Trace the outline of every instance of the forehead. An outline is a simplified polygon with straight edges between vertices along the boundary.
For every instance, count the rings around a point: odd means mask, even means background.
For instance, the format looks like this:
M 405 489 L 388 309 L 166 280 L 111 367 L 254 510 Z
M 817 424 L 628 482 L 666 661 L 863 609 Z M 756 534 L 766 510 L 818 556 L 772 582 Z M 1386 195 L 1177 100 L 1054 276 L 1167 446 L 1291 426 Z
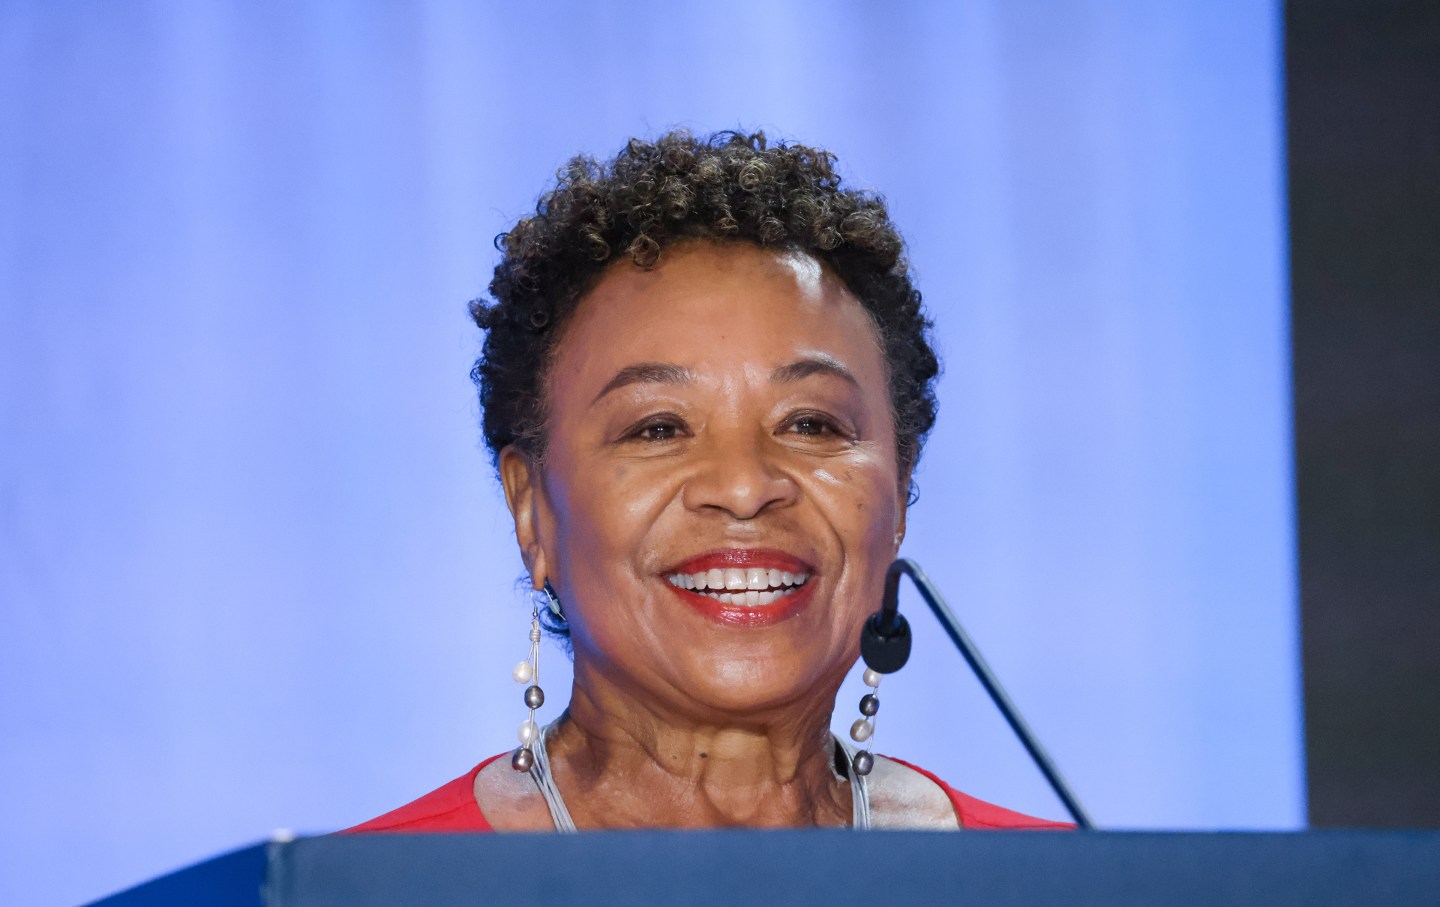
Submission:
M 749 366 L 766 371 L 804 357 L 828 356 L 839 360 L 864 383 L 884 382 L 884 365 L 877 331 L 868 313 L 843 282 L 819 261 L 803 252 L 765 250 L 746 244 L 699 243 L 668 249 L 657 266 L 647 272 L 625 261 L 613 267 L 580 302 L 560 341 L 553 378 L 566 384 L 607 381 L 616 369 L 637 362 L 670 362 L 691 368 L 730 370 Z

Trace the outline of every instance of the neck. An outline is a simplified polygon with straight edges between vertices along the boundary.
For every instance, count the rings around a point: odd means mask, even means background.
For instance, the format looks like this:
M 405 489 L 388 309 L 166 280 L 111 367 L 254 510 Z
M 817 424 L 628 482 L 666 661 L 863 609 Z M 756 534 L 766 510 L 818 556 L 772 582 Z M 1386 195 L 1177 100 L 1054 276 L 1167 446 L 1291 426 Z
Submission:
M 794 827 L 849 824 L 851 807 L 849 786 L 834 773 L 834 745 L 829 729 L 831 696 L 820 703 L 807 702 L 740 720 L 721 715 L 684 715 L 668 709 L 642 705 L 600 683 L 585 683 L 578 668 L 570 705 L 547 743 L 555 778 L 579 827 Z

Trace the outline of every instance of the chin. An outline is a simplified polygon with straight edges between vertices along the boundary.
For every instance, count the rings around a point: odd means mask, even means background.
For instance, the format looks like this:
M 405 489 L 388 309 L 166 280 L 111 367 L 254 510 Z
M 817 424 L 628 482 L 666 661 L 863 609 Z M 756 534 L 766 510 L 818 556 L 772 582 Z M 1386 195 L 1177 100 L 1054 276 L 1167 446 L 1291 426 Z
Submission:
M 829 690 L 821 675 L 814 671 L 788 671 L 783 667 L 789 659 L 772 655 L 762 655 L 746 658 L 716 658 L 698 666 L 694 675 L 704 680 L 686 690 L 690 696 L 716 711 L 735 714 L 737 718 L 760 715 L 775 710 L 802 704 L 809 699 L 816 698 L 817 691 L 824 689 L 825 709 L 829 711 L 835 690 Z

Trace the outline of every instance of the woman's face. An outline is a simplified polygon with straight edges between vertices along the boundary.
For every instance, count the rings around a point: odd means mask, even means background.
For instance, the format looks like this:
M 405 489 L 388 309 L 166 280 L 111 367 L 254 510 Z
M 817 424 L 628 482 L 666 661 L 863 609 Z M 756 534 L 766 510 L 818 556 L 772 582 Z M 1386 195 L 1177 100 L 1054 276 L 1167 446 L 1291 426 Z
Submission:
M 559 341 L 548 389 L 548 448 L 543 468 L 536 470 L 512 449 L 502 453 L 502 475 L 522 548 L 537 583 L 547 576 L 560 594 L 572 629 L 577 684 L 603 684 L 661 707 L 718 717 L 760 713 L 830 697 L 857 656 L 859 625 L 879 605 L 884 575 L 903 535 L 904 507 L 884 361 L 872 320 L 842 282 L 807 254 L 764 251 L 752 246 L 696 243 L 667 250 L 659 266 L 647 272 L 625 263 L 613 267 L 581 301 Z

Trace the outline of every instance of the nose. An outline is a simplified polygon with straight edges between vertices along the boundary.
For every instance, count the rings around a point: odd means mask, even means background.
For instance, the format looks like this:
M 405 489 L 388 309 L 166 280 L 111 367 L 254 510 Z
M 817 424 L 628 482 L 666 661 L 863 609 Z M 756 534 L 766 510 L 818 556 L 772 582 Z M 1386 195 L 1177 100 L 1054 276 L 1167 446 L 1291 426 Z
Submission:
M 683 490 L 683 501 L 688 509 L 698 512 L 722 513 L 736 520 L 750 520 L 768 511 L 788 506 L 798 498 L 799 488 L 793 477 L 783 468 L 779 452 L 770 448 L 764 438 L 736 436 L 714 437 L 698 452 L 700 459 Z

